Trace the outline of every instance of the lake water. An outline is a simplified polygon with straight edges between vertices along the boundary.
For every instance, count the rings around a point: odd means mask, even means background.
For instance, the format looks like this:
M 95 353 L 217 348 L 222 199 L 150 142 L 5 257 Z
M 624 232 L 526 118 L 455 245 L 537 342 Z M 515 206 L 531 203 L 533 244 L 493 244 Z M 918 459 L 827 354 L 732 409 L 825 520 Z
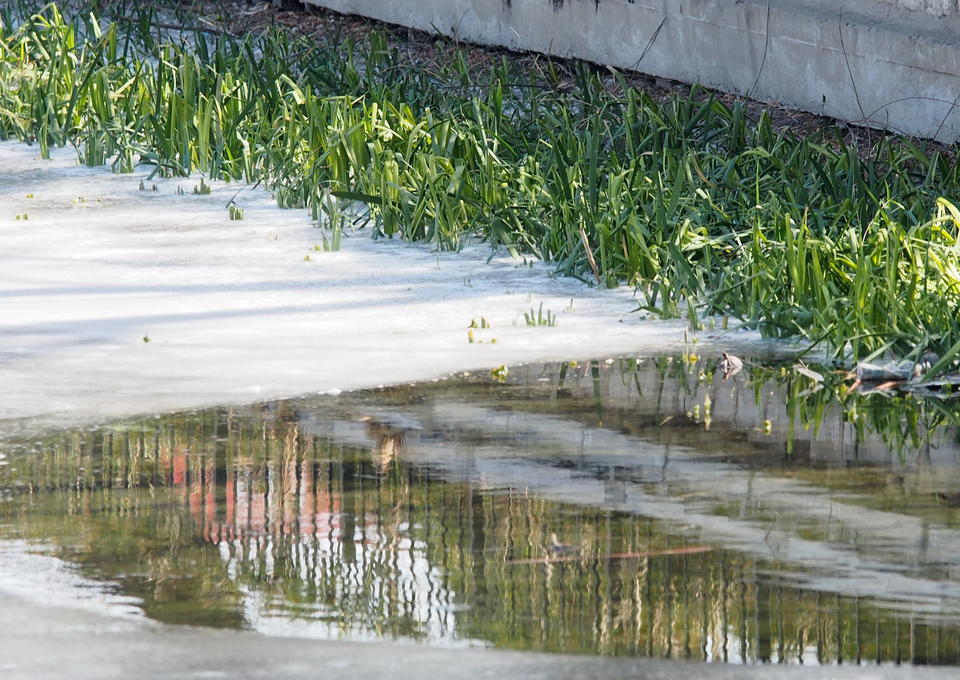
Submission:
M 110 597 L 159 622 L 250 629 L 268 634 L 352 640 L 395 639 L 444 646 L 474 646 L 736 662 L 957 664 L 960 660 L 960 409 L 957 400 L 846 393 L 847 381 L 824 370 L 824 387 L 789 366 L 753 367 L 724 381 L 714 362 L 689 356 L 523 365 L 500 375 L 476 371 L 440 381 L 337 395 L 148 417 L 0 444 L 0 542 L 59 559 L 76 573 L 86 596 Z

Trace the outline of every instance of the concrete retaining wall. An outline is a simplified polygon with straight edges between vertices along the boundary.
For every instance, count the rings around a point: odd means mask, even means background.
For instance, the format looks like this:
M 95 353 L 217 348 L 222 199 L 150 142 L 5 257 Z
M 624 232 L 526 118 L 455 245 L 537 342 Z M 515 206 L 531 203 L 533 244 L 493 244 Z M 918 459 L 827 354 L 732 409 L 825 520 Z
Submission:
M 875 127 L 952 142 L 960 136 L 960 10 L 955 0 L 304 0 L 310 4 L 480 43 L 581 59 L 711 87 Z
M 898 7 L 909 10 L 921 10 L 926 12 L 935 16 L 945 16 L 949 14 L 956 14 L 959 10 L 957 0 L 882 0 L 885 2 L 896 5 Z

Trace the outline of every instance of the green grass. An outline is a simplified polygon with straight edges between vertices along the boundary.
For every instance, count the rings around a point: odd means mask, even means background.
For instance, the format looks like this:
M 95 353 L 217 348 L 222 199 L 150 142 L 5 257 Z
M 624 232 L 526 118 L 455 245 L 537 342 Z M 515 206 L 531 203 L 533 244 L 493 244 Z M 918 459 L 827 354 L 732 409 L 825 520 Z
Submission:
M 556 314 L 548 310 L 544 312 L 542 301 L 537 310 L 531 308 L 529 312 L 523 312 L 524 321 L 527 326 L 539 326 L 554 327 L 558 324 Z
M 884 135 L 867 153 L 849 146 L 835 129 L 802 138 L 775 129 L 766 113 L 753 122 L 740 102 L 730 106 L 698 88 L 661 104 L 615 75 L 580 64 L 572 93 L 528 85 L 530 78 L 507 59 L 481 80 L 458 58 L 436 71 L 405 65 L 376 33 L 363 46 L 325 46 L 278 31 L 236 39 L 200 32 L 179 40 L 161 39 L 148 10 L 118 24 L 81 12 L 67 19 L 52 5 L 33 15 L 29 3 L 8 5 L 0 13 L 0 136 L 28 140 L 46 155 L 51 147 L 73 144 L 82 162 L 126 172 L 147 163 L 155 174 L 260 183 L 269 187 L 281 207 L 305 208 L 338 233 L 351 218 L 367 225 L 373 236 L 422 241 L 453 250 L 472 238 L 553 261 L 559 272 L 609 286 L 625 283 L 636 286 L 648 309 L 663 317 L 688 316 L 695 327 L 705 315 L 728 314 L 772 337 L 797 338 L 821 345 L 831 356 L 859 359 L 884 350 L 901 355 L 932 349 L 952 360 L 960 351 L 960 211 L 960 170 L 953 152 Z

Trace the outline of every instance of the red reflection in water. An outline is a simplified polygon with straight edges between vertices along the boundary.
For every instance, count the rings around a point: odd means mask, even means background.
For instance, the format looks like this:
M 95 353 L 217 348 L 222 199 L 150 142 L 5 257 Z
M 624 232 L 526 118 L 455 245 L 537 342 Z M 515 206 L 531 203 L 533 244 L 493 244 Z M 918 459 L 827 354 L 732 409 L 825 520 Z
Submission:
M 332 542 L 341 538 L 341 493 L 331 490 L 327 470 L 304 458 L 302 442 L 294 429 L 284 438 L 281 452 L 277 457 L 258 462 L 247 456 L 230 458 L 224 462 L 225 474 L 219 485 L 217 479 L 217 460 L 209 453 L 193 453 L 185 447 L 175 447 L 172 455 L 160 459 L 164 475 L 172 487 L 181 489 L 191 516 L 201 530 L 204 540 L 213 543 L 275 535 L 318 535 Z

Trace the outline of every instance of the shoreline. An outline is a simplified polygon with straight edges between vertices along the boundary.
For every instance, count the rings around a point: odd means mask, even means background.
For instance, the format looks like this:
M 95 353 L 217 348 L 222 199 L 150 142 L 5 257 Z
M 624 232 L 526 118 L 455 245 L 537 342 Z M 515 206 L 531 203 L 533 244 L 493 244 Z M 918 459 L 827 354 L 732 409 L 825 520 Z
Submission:
M 198 179 L 157 180 L 157 192 L 137 190 L 145 170 L 123 176 L 77 165 L 71 149 L 60 149 L 49 162 L 37 159 L 37 147 L 7 142 L 0 144 L 0 265 L 4 270 L 5 317 L 0 342 L 5 391 L 0 399 L 0 430 L 36 429 L 55 423 L 78 425 L 132 415 L 254 402 L 433 379 L 459 371 L 550 360 L 683 351 L 685 341 L 697 336 L 699 354 L 709 347 L 752 347 L 756 352 L 786 345 L 760 340 L 758 333 L 714 330 L 691 334 L 686 321 L 642 320 L 632 290 L 591 287 L 571 278 L 553 277 L 548 265 L 490 257 L 488 246 L 472 246 L 461 253 L 434 252 L 424 245 L 372 240 L 365 231 L 344 239 L 340 252 L 315 251 L 323 238 L 303 210 L 279 210 L 266 191 L 242 191 L 236 201 L 247 211 L 244 221 L 230 221 L 223 205 L 239 186 L 214 182 L 211 196 L 194 196 L 190 190 Z M 542 305 L 557 316 L 556 327 L 528 327 L 522 315 Z M 474 330 L 475 342 L 468 341 L 469 324 L 484 318 L 493 328 Z M 30 220 L 14 221 L 14 215 L 26 212 Z

